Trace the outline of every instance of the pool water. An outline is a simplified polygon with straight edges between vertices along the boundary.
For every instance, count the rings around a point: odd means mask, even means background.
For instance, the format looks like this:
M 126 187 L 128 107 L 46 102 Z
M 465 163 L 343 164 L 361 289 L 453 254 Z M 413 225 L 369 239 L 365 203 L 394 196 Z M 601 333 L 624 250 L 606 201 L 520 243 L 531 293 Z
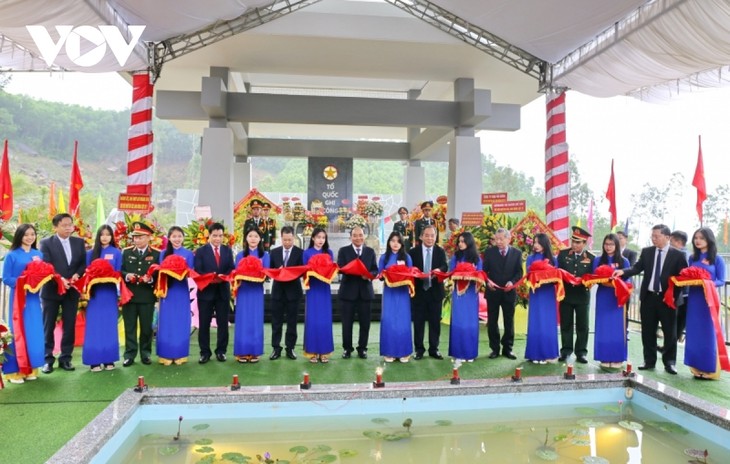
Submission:
M 686 463 L 692 459 L 690 450 L 707 450 L 709 463 L 730 463 L 730 432 L 639 393 L 627 400 L 624 389 L 572 391 L 569 395 L 550 392 L 404 399 L 307 401 L 272 403 L 248 403 L 217 405 L 165 405 L 140 407 L 132 421 L 110 441 L 93 462 L 148 463 L 264 462 L 295 463 L 487 463 L 527 463 L 547 461 L 569 463 Z M 180 437 L 175 439 L 180 424 Z

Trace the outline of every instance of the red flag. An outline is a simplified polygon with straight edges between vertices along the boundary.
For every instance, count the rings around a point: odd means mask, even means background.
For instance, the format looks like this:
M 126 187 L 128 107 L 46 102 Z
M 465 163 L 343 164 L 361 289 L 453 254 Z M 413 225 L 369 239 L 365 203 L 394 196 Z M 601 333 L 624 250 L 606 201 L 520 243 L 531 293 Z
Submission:
M 2 164 L 0 167 L 0 210 L 2 213 L 1 219 L 6 221 L 11 218 L 13 210 L 13 191 L 10 173 L 8 155 L 8 140 L 6 139 L 4 143 L 4 149 L 2 159 Z
M 698 136 L 699 144 L 697 163 L 696 168 L 692 182 L 692 184 L 697 190 L 697 195 L 696 208 L 700 223 L 702 226 L 703 218 L 703 202 L 707 199 L 707 194 L 704 174 L 704 170 L 701 146 L 701 136 Z
M 69 202 L 69 213 L 76 217 L 80 217 L 79 198 L 79 194 L 84 185 L 81 175 L 77 160 L 77 152 L 78 142 L 75 141 L 70 183 Z
M 610 222 L 610 229 L 613 230 L 617 223 L 616 195 L 615 183 L 614 172 L 614 162 L 612 159 L 610 179 L 606 193 L 606 197 L 609 202 Z

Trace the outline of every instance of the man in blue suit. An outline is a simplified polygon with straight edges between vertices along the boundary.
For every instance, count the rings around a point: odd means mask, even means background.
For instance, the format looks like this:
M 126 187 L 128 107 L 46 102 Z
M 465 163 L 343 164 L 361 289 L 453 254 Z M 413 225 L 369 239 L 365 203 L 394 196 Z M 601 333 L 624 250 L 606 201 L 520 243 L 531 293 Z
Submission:
M 233 271 L 235 267 L 233 254 L 231 248 L 222 244 L 224 235 L 224 226 L 220 223 L 213 223 L 209 228 L 209 242 L 196 251 L 194 261 L 194 270 L 200 274 L 214 273 L 217 277 L 205 289 L 198 292 L 199 326 L 198 340 L 200 351 L 199 364 L 206 364 L 212 356 L 210 345 L 210 327 L 213 316 L 215 314 L 217 325 L 217 341 L 215 351 L 216 359 L 221 362 L 225 362 L 229 336 L 228 326 L 231 307 L 231 292 L 229 283 L 219 278 L 218 276 L 227 275 Z

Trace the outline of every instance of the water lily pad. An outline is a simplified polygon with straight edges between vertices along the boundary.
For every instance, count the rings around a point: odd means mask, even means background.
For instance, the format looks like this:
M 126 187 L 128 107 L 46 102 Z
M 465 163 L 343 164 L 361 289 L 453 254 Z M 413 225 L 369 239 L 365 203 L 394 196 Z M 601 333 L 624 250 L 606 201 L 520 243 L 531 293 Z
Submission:
M 555 449 L 551 447 L 541 447 L 536 450 L 536 456 L 543 460 L 548 461 L 556 461 L 559 456 Z
M 379 425 L 387 424 L 391 421 L 390 420 L 386 418 L 374 418 L 370 421 L 376 424 L 381 424 Z
M 322 463 L 329 463 L 334 462 L 338 460 L 338 456 L 336 455 L 330 454 L 327 454 L 320 456 L 317 458 L 317 462 Z
M 573 409 L 578 413 L 582 415 L 596 415 L 600 412 L 597 409 L 589 407 L 577 407 Z
M 581 419 L 577 421 L 578 424 L 585 427 L 592 427 L 594 428 L 603 426 L 605 423 L 601 421 L 593 420 L 595 419 L 585 418 L 586 419 Z
M 197 464 L 212 464 L 215 462 L 216 458 L 214 454 L 210 454 L 202 458 L 197 461 Z
M 362 432 L 364 436 L 373 439 L 380 439 L 384 436 L 383 435 L 380 431 L 374 430 L 366 430 Z
M 399 432 L 391 433 L 387 434 L 383 436 L 383 439 L 387 441 L 398 441 L 403 439 L 410 438 L 411 434 L 407 432 L 403 431 L 397 431 Z
M 197 431 L 204 430 L 210 427 L 210 425 L 208 424 L 197 424 L 192 427 L 192 428 Z
M 214 448 L 213 448 L 209 446 L 203 446 L 194 450 L 197 452 L 203 454 L 209 453 L 213 453 L 215 451 Z
M 656 428 L 664 432 L 671 433 L 686 435 L 690 432 L 680 425 L 672 422 L 664 421 L 646 421 L 646 424 Z
M 568 437 L 568 435 L 564 433 L 560 434 L 558 434 L 553 437 L 553 442 L 560 442 L 565 441 Z
M 690 457 L 701 459 L 704 459 L 706 450 L 694 449 L 689 448 L 684 450 L 684 454 Z
M 353 457 L 359 454 L 357 450 L 349 449 L 343 449 L 339 451 L 340 457 L 345 458 Z
M 603 405 L 602 410 L 609 412 L 616 413 L 616 414 L 620 413 L 620 411 L 621 407 L 617 404 L 611 404 L 607 405 Z
M 176 454 L 180 451 L 180 446 L 176 445 L 168 445 L 170 446 L 165 446 L 158 448 L 158 453 L 163 456 L 170 456 Z
M 327 452 L 332 450 L 333 449 L 329 446 L 324 444 L 319 444 L 314 447 L 313 450 L 321 452 Z
M 196 439 L 195 444 L 200 445 L 209 445 L 213 443 L 213 440 L 206 438 L 201 438 L 197 440 Z
M 435 423 L 436 425 L 441 426 L 451 426 L 453 423 L 453 421 L 449 420 L 436 420 Z
M 582 459 L 583 464 L 610 464 L 610 461 L 605 458 L 598 456 L 584 456 L 580 458 Z
M 589 435 L 589 431 L 587 429 L 579 428 L 575 428 L 577 429 L 572 429 L 570 433 L 575 436 L 585 436 Z
M 571 440 L 571 444 L 578 446 L 590 446 L 590 440 L 588 440 L 581 438 L 575 438 Z
M 643 429 L 643 425 L 637 422 L 624 420 L 618 422 L 618 425 L 628 430 L 641 430 Z
M 289 449 L 289 451 L 293 453 L 300 454 L 306 453 L 309 449 L 305 446 L 301 445 L 297 446 L 296 446 Z
M 243 464 L 247 463 L 251 458 L 242 454 L 238 452 L 227 452 L 223 453 L 221 459 L 224 461 L 235 462 L 233 463 Z
M 502 424 L 497 424 L 499 425 L 495 425 L 492 429 L 493 432 L 500 433 L 509 432 L 513 432 L 513 428 Z

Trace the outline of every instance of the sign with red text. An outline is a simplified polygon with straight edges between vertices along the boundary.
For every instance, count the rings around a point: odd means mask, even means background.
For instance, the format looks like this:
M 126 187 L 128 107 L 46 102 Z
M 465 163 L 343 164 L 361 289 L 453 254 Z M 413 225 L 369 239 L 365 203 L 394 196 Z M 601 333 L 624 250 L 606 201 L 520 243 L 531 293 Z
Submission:
M 494 203 L 499 202 L 506 202 L 508 197 L 508 192 L 498 192 L 496 193 L 482 193 L 481 200 L 481 204 L 485 205 Z
M 493 213 L 503 213 L 522 212 L 526 212 L 526 200 L 514 200 L 512 201 L 499 202 L 491 204 Z
M 139 213 L 146 214 L 152 211 L 150 195 L 144 194 L 136 194 L 120 193 L 118 199 L 118 209 L 127 213 Z
M 484 212 L 463 212 L 461 220 L 461 226 L 475 226 L 477 227 L 482 225 L 484 220 Z

